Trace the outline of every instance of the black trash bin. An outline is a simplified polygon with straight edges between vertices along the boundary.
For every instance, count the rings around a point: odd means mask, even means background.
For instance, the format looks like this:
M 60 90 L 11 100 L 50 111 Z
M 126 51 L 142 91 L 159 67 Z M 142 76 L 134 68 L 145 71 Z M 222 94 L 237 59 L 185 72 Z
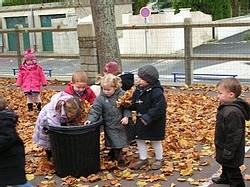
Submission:
M 100 169 L 100 123 L 84 126 L 56 126 L 48 125 L 48 130 L 50 139 L 53 158 L 53 162 L 55 167 L 56 174 L 60 177 L 65 177 L 70 175 L 78 178 L 78 177 L 82 176 L 86 177 L 91 174 L 97 173 Z

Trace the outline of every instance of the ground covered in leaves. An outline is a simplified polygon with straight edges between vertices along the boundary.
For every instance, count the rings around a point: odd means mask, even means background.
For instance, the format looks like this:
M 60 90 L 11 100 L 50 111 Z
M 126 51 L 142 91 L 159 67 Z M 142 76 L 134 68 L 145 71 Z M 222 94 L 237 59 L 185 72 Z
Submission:
M 196 180 L 192 179 L 193 173 L 202 171 L 202 168 L 210 165 L 209 161 L 201 159 L 207 157 L 213 157 L 214 153 L 213 137 L 214 133 L 215 119 L 216 111 L 218 104 L 216 97 L 208 94 L 211 91 L 216 91 L 214 86 L 209 87 L 202 85 L 198 85 L 193 87 L 171 88 L 165 88 L 165 94 L 168 105 L 167 111 L 167 120 L 166 137 L 163 142 L 164 152 L 164 165 L 159 173 L 148 173 L 149 167 L 143 168 L 142 172 L 138 173 L 130 169 L 120 170 L 115 162 L 109 162 L 104 158 L 108 151 L 104 146 L 103 134 L 101 132 L 101 170 L 99 173 L 86 177 L 81 177 L 77 179 L 69 176 L 62 179 L 63 183 L 72 186 L 89 186 L 82 183 L 87 182 L 89 183 L 97 181 L 104 181 L 107 186 L 120 186 L 120 180 L 132 180 L 136 179 L 135 185 L 140 186 L 145 186 L 146 184 L 154 182 L 154 187 L 161 187 L 160 181 L 164 181 L 175 172 L 179 172 L 181 177 L 177 179 L 197 186 L 206 181 L 208 179 L 202 179 Z M 0 79 L 0 95 L 3 95 L 8 101 L 8 107 L 14 109 L 19 116 L 19 121 L 17 126 L 17 130 L 25 144 L 26 158 L 26 164 L 27 178 L 31 180 L 40 175 L 46 176 L 44 181 L 39 182 L 37 185 L 41 187 L 50 186 L 57 186 L 51 175 L 55 173 L 53 163 L 46 160 L 44 151 L 33 143 L 32 138 L 33 132 L 38 111 L 27 112 L 26 99 L 22 92 L 18 92 L 13 86 L 15 83 L 15 79 Z M 127 163 L 137 160 L 138 153 L 135 146 L 131 146 L 123 150 L 125 151 Z M 59 91 L 48 87 L 41 93 L 43 105 L 50 101 L 51 96 Z M 56 81 L 50 81 L 50 85 L 62 85 L 66 84 Z M 150 157 L 153 158 L 153 152 L 151 147 L 150 152 Z M 248 87 L 244 87 L 244 91 L 248 91 Z M 171 187 L 175 187 L 175 183 L 172 183 Z M 247 130 L 247 135 L 250 133 Z

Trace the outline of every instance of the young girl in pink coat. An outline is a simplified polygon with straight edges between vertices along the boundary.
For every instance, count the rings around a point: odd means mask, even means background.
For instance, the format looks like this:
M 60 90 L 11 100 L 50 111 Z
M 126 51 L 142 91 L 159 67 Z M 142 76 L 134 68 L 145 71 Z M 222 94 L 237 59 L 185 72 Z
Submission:
M 24 56 L 24 60 L 20 68 L 19 68 L 17 80 L 16 84 L 19 89 L 21 87 L 24 93 L 27 98 L 27 101 L 28 111 L 33 111 L 33 102 L 35 102 L 38 110 L 40 111 L 41 109 L 41 100 L 40 96 L 41 86 L 46 86 L 47 84 L 46 78 L 43 69 L 40 65 L 38 65 L 34 52 L 30 49 L 29 49 L 25 52 Z

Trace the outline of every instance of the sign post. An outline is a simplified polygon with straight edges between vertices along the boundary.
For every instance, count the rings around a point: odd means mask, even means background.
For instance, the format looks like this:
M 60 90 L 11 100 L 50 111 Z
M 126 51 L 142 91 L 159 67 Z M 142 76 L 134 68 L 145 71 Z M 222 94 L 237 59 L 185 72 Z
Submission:
M 143 18 L 144 16 L 144 22 L 145 24 L 148 23 L 148 17 L 151 16 L 151 10 L 147 7 L 142 7 L 140 10 L 140 14 Z M 147 34 L 148 30 L 146 28 L 145 31 L 145 49 L 146 55 L 148 51 L 147 50 Z

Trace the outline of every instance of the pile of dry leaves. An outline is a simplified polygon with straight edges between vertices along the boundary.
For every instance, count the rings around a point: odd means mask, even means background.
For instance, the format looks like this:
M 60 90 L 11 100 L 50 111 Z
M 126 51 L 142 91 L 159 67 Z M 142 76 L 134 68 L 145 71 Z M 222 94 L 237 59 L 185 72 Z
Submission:
M 79 186 L 84 182 L 106 181 L 107 185 L 119 186 L 121 180 L 132 180 L 137 178 L 136 186 L 144 186 L 148 183 L 164 180 L 167 180 L 167 176 L 171 175 L 175 172 L 179 172 L 181 177 L 178 181 L 188 182 L 194 185 L 199 185 L 208 179 L 203 179 L 195 180 L 191 178 L 194 172 L 199 172 L 204 167 L 210 164 L 208 160 L 204 159 L 206 157 L 212 157 L 214 153 L 213 139 L 215 122 L 215 116 L 218 102 L 215 96 L 209 96 L 208 91 L 215 91 L 215 87 L 209 87 L 201 85 L 191 87 L 184 87 L 179 89 L 171 88 L 166 88 L 165 93 L 168 106 L 167 109 L 167 120 L 166 137 L 163 142 L 165 163 L 161 170 L 160 174 L 150 174 L 146 171 L 150 170 L 146 166 L 140 174 L 128 169 L 122 171 L 118 169 L 116 163 L 106 161 L 103 156 L 108 151 L 104 146 L 103 134 L 101 134 L 101 171 L 97 174 L 88 176 L 87 178 L 83 177 L 77 179 L 69 176 L 62 179 L 64 184 Z M 38 111 L 28 112 L 26 105 L 26 99 L 23 94 L 15 89 L 8 87 L 15 84 L 15 79 L 0 79 L 0 95 L 3 95 L 8 101 L 8 107 L 12 108 L 19 116 L 19 120 L 17 129 L 21 137 L 25 143 L 26 155 L 26 165 L 27 177 L 30 179 L 43 174 L 47 180 L 39 183 L 38 186 L 56 186 L 55 181 L 51 180 L 51 175 L 55 173 L 53 164 L 45 159 L 45 155 L 41 148 L 37 147 L 32 140 L 32 136 Z M 128 163 L 137 159 L 134 155 L 138 155 L 137 154 L 135 145 L 128 148 L 124 149 Z M 51 96 L 60 90 L 45 89 L 42 94 L 43 105 L 50 101 Z M 54 81 L 49 84 L 62 84 L 58 81 Z M 191 92 L 195 90 L 200 90 L 200 93 Z M 244 87 L 244 91 L 248 91 L 248 87 Z M 153 152 L 150 151 L 150 156 L 153 157 Z M 189 176 L 189 180 L 185 179 L 185 176 Z M 158 184 L 153 186 L 162 186 Z

